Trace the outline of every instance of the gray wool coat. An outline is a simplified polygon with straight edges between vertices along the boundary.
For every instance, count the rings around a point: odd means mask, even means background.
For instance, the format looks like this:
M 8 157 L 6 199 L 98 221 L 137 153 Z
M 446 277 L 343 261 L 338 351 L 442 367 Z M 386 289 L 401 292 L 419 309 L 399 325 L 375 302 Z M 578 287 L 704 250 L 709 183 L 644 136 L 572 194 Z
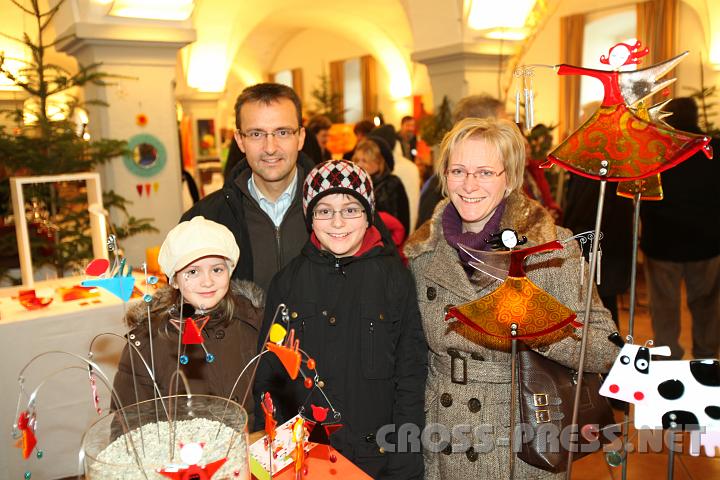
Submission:
M 447 199 L 438 205 L 432 218 L 413 234 L 405 246 L 405 252 L 415 277 L 424 330 L 430 350 L 425 402 L 427 425 L 440 424 L 449 432 L 456 425 L 470 425 L 474 429 L 469 436 L 477 448 L 458 447 L 440 452 L 430 450 L 425 442 L 425 479 L 509 479 L 510 352 L 486 349 L 477 342 L 477 332 L 458 322 L 449 324 L 444 321 L 446 307 L 470 302 L 497 289 L 501 282 L 476 271 L 471 282 L 464 270 L 455 249 L 445 241 L 441 221 L 442 213 L 449 203 Z M 526 262 L 527 277 L 576 313 L 578 322 L 584 322 L 584 299 L 580 279 L 582 257 L 577 242 L 569 241 L 564 249 L 530 256 Z M 554 225 L 552 218 L 540 204 L 528 198 L 521 192 L 514 192 L 509 195 L 500 228 L 512 228 L 529 238 L 526 247 L 572 236 L 570 231 Z M 602 306 L 594 286 L 585 371 L 594 372 L 607 372 L 618 354 L 618 348 L 606 339 L 615 329 L 610 313 Z M 580 329 L 575 334 L 549 346 L 537 349 L 541 354 L 568 367 L 577 367 L 580 348 Z M 561 477 L 532 467 L 516 458 L 515 478 L 521 479 Z M 451 354 L 462 357 L 467 366 L 467 384 L 451 382 Z M 456 380 L 461 374 L 462 361 L 456 360 Z M 462 435 L 452 434 L 453 443 L 462 443 Z M 428 435 L 430 439 L 439 440 L 439 435 Z M 483 431 L 476 430 L 477 425 L 483 425 Z

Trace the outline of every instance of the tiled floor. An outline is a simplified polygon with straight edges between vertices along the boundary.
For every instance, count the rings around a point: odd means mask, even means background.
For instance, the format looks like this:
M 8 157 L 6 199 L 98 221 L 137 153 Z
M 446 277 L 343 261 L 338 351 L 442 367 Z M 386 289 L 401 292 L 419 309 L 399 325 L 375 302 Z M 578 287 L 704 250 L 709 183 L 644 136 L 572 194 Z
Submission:
M 720 479 L 720 456 L 710 458 L 703 456 L 693 457 L 687 453 L 687 437 L 683 443 L 684 453 L 676 454 L 673 475 L 674 480 L 697 480 Z M 631 453 L 628 458 L 628 471 L 627 478 L 633 480 L 659 480 L 668 478 L 668 461 L 667 448 L 660 453 Z M 621 467 L 609 467 L 601 451 L 583 458 L 573 463 L 572 480 L 621 480 Z M 642 278 L 640 277 L 638 289 L 638 303 L 636 307 L 635 330 L 636 343 L 653 337 L 648 308 L 647 296 Z M 691 351 L 690 321 L 691 317 L 687 307 L 683 304 L 681 318 L 682 326 L 680 342 L 687 353 Z M 629 295 L 624 295 L 620 305 L 620 322 L 621 334 L 626 335 L 628 331 L 629 303 Z M 618 412 L 618 420 L 622 419 L 622 414 Z M 685 294 L 683 290 L 683 303 L 685 300 Z M 631 430 L 631 436 L 635 431 Z

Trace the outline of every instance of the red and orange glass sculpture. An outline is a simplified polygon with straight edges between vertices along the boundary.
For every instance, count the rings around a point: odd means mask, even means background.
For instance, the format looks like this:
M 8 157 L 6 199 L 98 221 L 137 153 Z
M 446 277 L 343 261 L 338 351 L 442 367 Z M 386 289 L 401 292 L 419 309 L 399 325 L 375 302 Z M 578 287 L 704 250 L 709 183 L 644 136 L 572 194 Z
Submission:
M 446 320 L 455 319 L 481 333 L 479 340 L 485 347 L 507 351 L 513 338 L 522 340 L 531 348 L 556 342 L 573 333 L 574 328 L 581 326 L 576 320 L 576 314 L 527 278 L 523 265 L 525 259 L 530 255 L 542 252 L 562 249 L 563 245 L 557 240 L 545 244 L 510 252 L 510 268 L 507 277 L 500 287 L 488 295 L 460 306 L 450 308 L 446 315 Z
M 21 448 L 23 458 L 27 460 L 37 444 L 37 440 L 35 435 L 32 417 L 27 411 L 22 411 L 19 416 L 17 422 L 17 428 L 20 432 L 21 436 L 16 445 L 16 447 Z
M 620 66 L 637 62 L 638 58 L 647 53 L 647 49 L 640 50 L 639 42 L 634 45 L 618 44 L 611 49 L 609 57 L 604 62 L 616 69 L 611 71 L 591 69 L 568 65 L 559 65 L 556 72 L 560 75 L 583 75 L 597 78 L 603 83 L 605 94 L 601 106 L 586 122 L 549 154 L 549 161 L 577 174 L 590 178 L 617 182 L 642 179 L 657 174 L 678 164 L 703 148 L 709 158 L 713 151 L 708 147 L 710 137 L 677 130 L 662 122 L 653 120 L 652 113 L 645 119 L 632 107 L 672 83 L 674 79 L 658 82 L 657 80 L 677 65 L 687 52 L 654 66 L 634 71 L 617 71 Z M 657 196 L 657 188 L 654 186 L 653 195 Z

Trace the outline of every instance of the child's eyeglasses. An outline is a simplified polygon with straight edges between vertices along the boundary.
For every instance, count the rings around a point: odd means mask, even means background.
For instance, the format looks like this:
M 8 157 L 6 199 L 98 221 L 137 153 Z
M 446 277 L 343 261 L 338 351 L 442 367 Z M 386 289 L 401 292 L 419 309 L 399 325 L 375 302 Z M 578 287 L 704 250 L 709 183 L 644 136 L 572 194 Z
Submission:
M 340 216 L 344 219 L 353 219 L 361 217 L 364 213 L 364 209 L 356 207 L 348 207 L 339 210 L 335 210 L 326 208 L 322 208 L 316 209 L 312 212 L 313 218 L 319 220 L 329 220 L 333 218 L 336 213 L 340 213 Z

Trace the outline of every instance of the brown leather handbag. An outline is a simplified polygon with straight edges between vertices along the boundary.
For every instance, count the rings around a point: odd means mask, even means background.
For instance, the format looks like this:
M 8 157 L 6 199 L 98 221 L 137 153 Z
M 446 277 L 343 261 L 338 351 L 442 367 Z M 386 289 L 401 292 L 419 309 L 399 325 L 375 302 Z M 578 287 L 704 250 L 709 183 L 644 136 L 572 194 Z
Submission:
M 533 430 L 534 436 L 527 441 L 518 437 L 515 442 L 522 445 L 517 455 L 519 459 L 542 470 L 558 473 L 567 470 L 568 445 L 572 445 L 575 451 L 573 458 L 577 459 L 599 449 L 601 445 L 611 441 L 603 433 L 603 427 L 616 424 L 609 400 L 598 393 L 603 380 L 598 373 L 584 373 L 578 419 L 577 441 L 568 443 L 577 378 L 578 373 L 523 346 L 517 350 L 518 382 L 520 422 Z

